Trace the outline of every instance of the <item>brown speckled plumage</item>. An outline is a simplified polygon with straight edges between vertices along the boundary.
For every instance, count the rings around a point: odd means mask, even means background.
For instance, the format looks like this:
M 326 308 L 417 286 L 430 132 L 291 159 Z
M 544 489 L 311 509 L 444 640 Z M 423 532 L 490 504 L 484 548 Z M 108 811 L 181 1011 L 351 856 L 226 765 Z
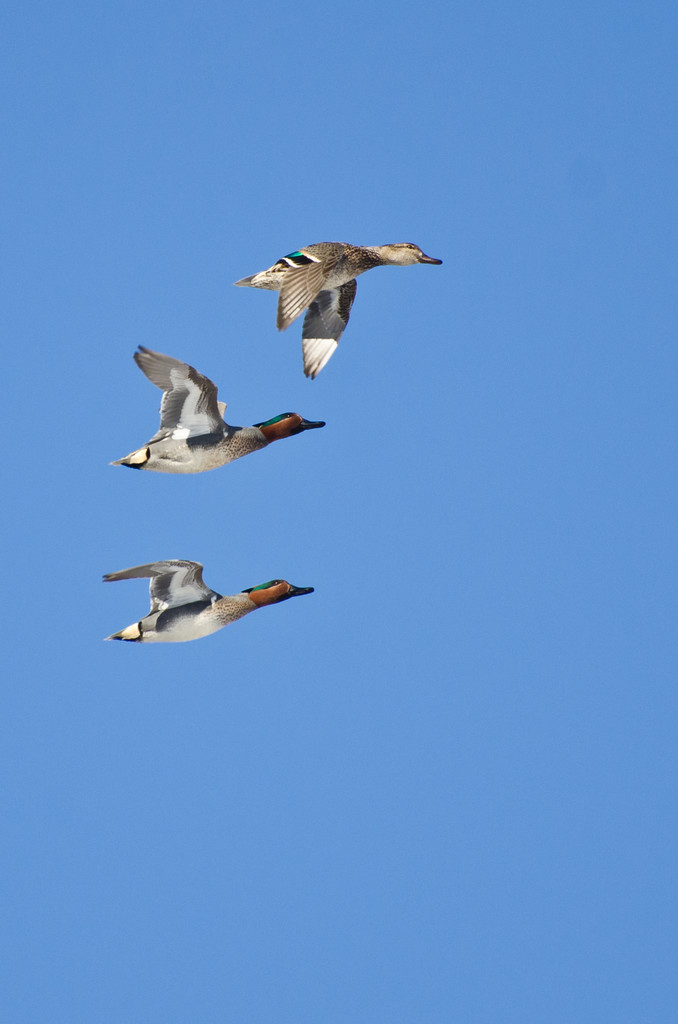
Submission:
M 388 265 L 411 265 L 415 263 L 441 264 L 441 260 L 427 256 L 414 243 L 397 243 L 380 246 L 357 246 L 341 242 L 323 242 L 310 245 L 287 255 L 266 270 L 234 282 L 239 285 L 280 291 L 276 321 L 279 330 L 285 330 L 303 311 L 307 310 L 302 329 L 302 342 L 305 375 L 314 378 L 330 359 L 348 322 L 357 287 L 355 278 L 373 267 Z

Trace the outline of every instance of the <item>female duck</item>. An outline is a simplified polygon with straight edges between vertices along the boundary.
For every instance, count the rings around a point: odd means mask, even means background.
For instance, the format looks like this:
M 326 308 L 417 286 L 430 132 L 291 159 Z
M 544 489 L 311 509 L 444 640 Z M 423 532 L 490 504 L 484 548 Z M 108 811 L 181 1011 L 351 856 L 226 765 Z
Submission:
M 233 427 L 224 422 L 225 403 L 217 401 L 217 388 L 212 381 L 184 362 L 140 346 L 134 357 L 137 364 L 150 380 L 163 391 L 160 429 L 143 447 L 112 463 L 138 469 L 172 473 L 196 473 L 216 468 L 264 447 L 276 440 L 292 436 L 309 429 L 324 427 L 325 422 L 309 422 L 296 413 L 285 413 L 251 427 Z
M 260 607 L 281 602 L 293 597 L 312 593 L 314 588 L 296 587 L 283 580 L 273 580 L 231 596 L 222 596 L 205 585 L 202 578 L 202 565 L 196 562 L 180 560 L 168 560 L 138 566 L 103 576 L 105 582 L 137 578 L 149 578 L 151 606 L 147 616 L 105 639 L 138 642 L 181 642 L 201 638 L 214 632 Z
M 323 242 L 310 245 L 289 254 L 264 271 L 237 281 L 236 285 L 280 291 L 277 312 L 277 326 L 280 331 L 285 329 L 306 309 L 302 331 L 302 342 L 305 376 L 315 378 L 331 357 L 348 322 L 357 287 L 356 277 L 374 267 L 388 265 L 404 266 L 419 263 L 440 265 L 442 260 L 428 256 L 417 246 L 411 243 L 397 243 L 378 246 L 355 246 L 341 242 Z

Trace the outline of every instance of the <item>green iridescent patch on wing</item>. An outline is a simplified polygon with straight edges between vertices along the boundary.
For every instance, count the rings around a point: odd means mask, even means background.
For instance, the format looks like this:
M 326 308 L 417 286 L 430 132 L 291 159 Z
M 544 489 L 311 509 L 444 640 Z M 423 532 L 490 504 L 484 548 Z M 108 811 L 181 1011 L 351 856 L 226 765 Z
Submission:
M 300 266 L 307 265 L 316 261 L 300 251 L 296 251 L 286 255 L 284 259 L 292 261 L 295 265 Z

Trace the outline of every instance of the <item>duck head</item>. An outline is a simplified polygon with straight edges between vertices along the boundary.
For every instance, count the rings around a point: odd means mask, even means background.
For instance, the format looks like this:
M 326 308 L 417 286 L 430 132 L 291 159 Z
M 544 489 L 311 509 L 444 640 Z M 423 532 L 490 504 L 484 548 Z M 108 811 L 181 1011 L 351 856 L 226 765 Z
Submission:
M 416 245 L 412 243 L 395 243 L 376 247 L 386 264 L 393 265 L 400 265 L 404 266 L 419 263 L 440 265 L 443 261 L 439 259 L 428 256 Z
M 296 413 L 288 412 L 261 423 L 254 424 L 264 435 L 269 442 L 298 434 L 305 430 L 319 428 L 326 426 L 324 421 L 314 422 L 308 421 Z
M 314 587 L 297 587 L 283 580 L 272 580 L 263 584 L 241 591 L 248 595 L 249 599 L 258 607 L 282 602 L 290 598 L 314 592 Z

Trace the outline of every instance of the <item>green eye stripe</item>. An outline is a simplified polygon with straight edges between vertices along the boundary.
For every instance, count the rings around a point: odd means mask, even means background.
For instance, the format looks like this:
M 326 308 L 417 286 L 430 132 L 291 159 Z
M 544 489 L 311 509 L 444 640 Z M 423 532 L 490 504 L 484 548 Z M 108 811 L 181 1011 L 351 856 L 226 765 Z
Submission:
M 254 426 L 260 428 L 265 426 L 269 426 L 278 423 L 295 414 L 287 412 L 288 413 L 281 414 L 269 420 L 254 424 Z
M 255 591 L 267 589 L 273 586 L 281 583 L 283 581 L 275 579 L 277 580 L 271 580 L 263 584 L 253 587 L 245 588 L 244 593 L 249 593 Z

